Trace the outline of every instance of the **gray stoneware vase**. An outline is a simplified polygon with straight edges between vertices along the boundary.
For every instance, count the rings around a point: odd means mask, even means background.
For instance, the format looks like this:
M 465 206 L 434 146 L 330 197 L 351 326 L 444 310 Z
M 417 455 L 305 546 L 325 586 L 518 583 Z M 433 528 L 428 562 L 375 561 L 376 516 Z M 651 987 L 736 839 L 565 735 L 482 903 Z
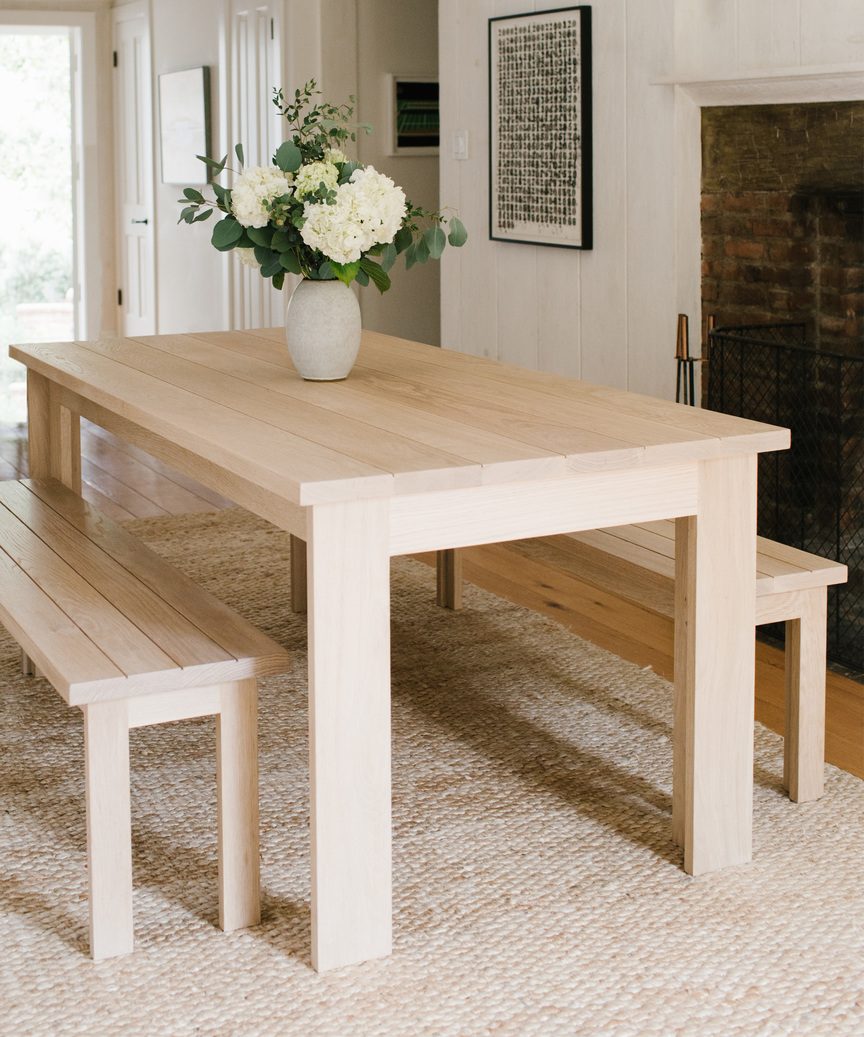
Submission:
M 307 381 L 334 381 L 346 379 L 358 355 L 361 335 L 361 314 L 356 294 L 339 280 L 319 281 L 304 279 L 294 289 L 286 309 L 286 336 L 289 353 L 297 371 Z

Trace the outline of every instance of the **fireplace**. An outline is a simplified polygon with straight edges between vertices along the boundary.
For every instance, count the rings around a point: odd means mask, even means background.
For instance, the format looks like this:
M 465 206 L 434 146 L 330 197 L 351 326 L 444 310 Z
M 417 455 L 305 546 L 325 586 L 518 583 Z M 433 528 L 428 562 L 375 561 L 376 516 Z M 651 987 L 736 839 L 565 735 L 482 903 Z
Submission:
M 703 313 L 715 315 L 702 401 L 711 408 L 792 428 L 792 450 L 759 458 L 759 530 L 762 535 L 847 563 L 851 574 L 847 586 L 832 589 L 829 596 L 829 658 L 864 674 L 864 101 L 796 105 L 756 105 L 708 108 L 702 110 L 703 154 L 702 207 Z

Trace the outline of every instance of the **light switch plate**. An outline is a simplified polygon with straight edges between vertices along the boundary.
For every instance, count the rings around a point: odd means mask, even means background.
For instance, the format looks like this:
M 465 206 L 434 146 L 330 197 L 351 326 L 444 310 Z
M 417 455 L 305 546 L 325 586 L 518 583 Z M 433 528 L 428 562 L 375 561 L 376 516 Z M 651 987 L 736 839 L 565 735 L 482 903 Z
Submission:
M 456 160 L 467 160 L 469 157 L 469 130 L 455 130 L 452 135 L 452 157 Z

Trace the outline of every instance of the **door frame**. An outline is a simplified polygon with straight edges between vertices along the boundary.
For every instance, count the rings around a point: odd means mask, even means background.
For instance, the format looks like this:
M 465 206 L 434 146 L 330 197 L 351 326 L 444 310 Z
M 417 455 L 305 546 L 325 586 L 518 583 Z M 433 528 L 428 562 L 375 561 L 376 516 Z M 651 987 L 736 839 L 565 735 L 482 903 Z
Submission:
M 96 12 L 74 12 L 59 10 L 1 10 L 0 29 L 21 32 L 57 29 L 68 30 L 70 41 L 71 93 L 72 112 L 71 133 L 74 320 L 75 337 L 81 339 L 97 335 L 101 329 L 102 293 L 101 272 L 112 267 L 105 260 L 101 237 L 102 217 L 100 206 L 97 110 L 97 70 L 98 66 Z

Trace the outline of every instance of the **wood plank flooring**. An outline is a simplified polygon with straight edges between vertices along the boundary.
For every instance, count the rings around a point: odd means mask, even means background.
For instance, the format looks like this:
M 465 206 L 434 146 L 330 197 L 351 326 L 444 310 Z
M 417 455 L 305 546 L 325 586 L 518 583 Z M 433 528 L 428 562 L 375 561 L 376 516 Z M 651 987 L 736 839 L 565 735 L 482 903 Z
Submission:
M 663 676 L 672 677 L 672 623 L 647 608 L 641 609 L 610 601 L 586 579 L 577 578 L 562 559 L 551 540 L 536 540 L 466 549 L 464 563 L 466 579 L 501 596 L 545 614 L 585 638 Z M 83 496 L 110 517 L 119 520 L 213 510 L 228 506 L 232 503 L 95 425 L 82 421 Z M 864 685 L 838 673 L 829 672 L 825 752 L 830 762 L 864 778 Z M 774 730 L 782 730 L 784 710 L 783 659 L 780 650 L 758 642 L 756 716 Z M 27 475 L 26 431 L 20 427 L 0 427 L 0 480 Z

